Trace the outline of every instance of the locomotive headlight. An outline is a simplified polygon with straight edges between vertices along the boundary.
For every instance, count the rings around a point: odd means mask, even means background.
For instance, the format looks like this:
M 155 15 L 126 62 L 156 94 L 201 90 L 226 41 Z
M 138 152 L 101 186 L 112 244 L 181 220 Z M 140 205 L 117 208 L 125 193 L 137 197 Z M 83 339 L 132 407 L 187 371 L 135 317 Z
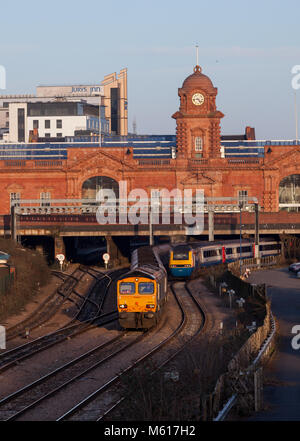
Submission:
M 125 304 L 121 304 L 120 303 L 119 308 L 124 309 L 128 308 L 127 307 L 127 305 Z
M 147 303 L 146 308 L 151 308 L 151 309 L 155 308 L 155 305 L 153 304 L 148 304 Z

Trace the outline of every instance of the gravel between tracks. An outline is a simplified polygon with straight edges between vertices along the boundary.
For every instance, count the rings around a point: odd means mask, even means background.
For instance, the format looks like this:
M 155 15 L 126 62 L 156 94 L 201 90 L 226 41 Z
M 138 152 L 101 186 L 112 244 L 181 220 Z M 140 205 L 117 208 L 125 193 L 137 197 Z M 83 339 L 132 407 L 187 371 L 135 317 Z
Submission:
M 31 314 L 36 310 L 39 305 L 43 303 L 50 294 L 55 291 L 57 287 L 63 283 L 63 280 L 56 276 L 52 275 L 48 284 L 40 288 L 38 293 L 34 299 L 29 302 L 21 313 L 13 315 L 9 317 L 1 324 L 7 328 L 13 326 L 27 318 Z M 77 268 L 78 264 L 71 264 L 66 272 L 66 273 L 71 274 Z
M 22 345 L 39 337 L 54 331 L 59 328 L 68 324 L 70 320 L 74 317 L 78 311 L 78 309 L 71 301 L 66 301 L 58 311 L 46 322 L 31 331 L 27 339 L 25 336 L 19 336 L 7 341 L 7 350 L 12 349 L 18 346 Z M 41 293 L 37 295 L 36 299 L 28 304 L 25 309 L 21 314 L 10 317 L 4 325 L 8 328 L 24 320 L 38 308 L 40 304 L 63 283 L 63 281 L 55 276 L 52 276 L 49 284 L 41 289 Z M 94 277 L 86 273 L 81 280 L 76 284 L 75 291 L 84 296 L 95 281 Z M 77 265 L 68 268 L 68 273 L 71 274 L 76 269 Z M 0 351 L 1 354 L 6 351 Z
M 166 335 L 174 330 L 180 320 L 180 311 L 171 295 L 168 303 L 167 312 L 164 316 L 162 324 L 168 322 L 161 330 L 156 332 L 149 338 L 134 346 L 120 357 L 110 361 L 104 369 L 100 368 L 77 382 L 75 387 L 70 387 L 54 397 L 47 400 L 36 409 L 28 412 L 22 419 L 27 420 L 54 420 L 110 378 L 113 374 L 117 374 L 128 366 L 129 362 L 137 358 L 141 355 L 164 339 Z M 2 385 L 1 392 L 1 398 L 67 362 L 84 352 L 94 347 L 100 343 L 111 339 L 118 334 L 120 329 L 118 322 L 99 328 L 94 328 L 75 338 L 61 343 L 23 362 L 6 372 L 0 377 Z M 215 332 L 219 329 L 219 325 L 222 320 L 225 327 L 230 325 L 232 319 L 230 310 L 223 307 L 217 296 L 211 293 L 198 279 L 189 283 L 190 288 L 200 299 L 210 317 L 214 316 L 209 322 L 208 331 Z M 109 310 L 115 303 L 115 295 L 113 290 L 107 302 L 106 309 Z
M 27 414 L 19 418 L 23 420 L 40 420 L 44 421 L 47 420 L 51 421 L 56 419 L 103 384 L 121 371 L 127 368 L 129 364 L 140 357 L 146 352 L 161 342 L 167 335 L 171 334 L 176 327 L 181 317 L 178 306 L 176 304 L 175 299 L 170 296 L 169 309 L 173 313 L 168 315 L 164 314 L 163 318 L 160 324 L 151 335 L 147 336 L 140 342 L 136 344 L 118 356 L 108 361 L 104 366 L 97 368 L 81 379 L 74 384 L 69 386 L 65 389 L 54 396 L 41 403 L 38 408 L 27 412 Z M 103 329 L 99 328 L 98 338 L 97 343 L 99 344 L 103 338 Z M 117 324 L 115 324 L 115 328 L 107 330 L 110 337 L 116 333 Z M 81 338 L 86 338 L 86 332 Z M 68 354 L 70 354 L 70 348 L 68 348 Z M 137 331 L 132 331 L 133 335 Z M 86 343 L 90 340 L 87 338 Z M 86 351 L 86 344 L 84 348 Z

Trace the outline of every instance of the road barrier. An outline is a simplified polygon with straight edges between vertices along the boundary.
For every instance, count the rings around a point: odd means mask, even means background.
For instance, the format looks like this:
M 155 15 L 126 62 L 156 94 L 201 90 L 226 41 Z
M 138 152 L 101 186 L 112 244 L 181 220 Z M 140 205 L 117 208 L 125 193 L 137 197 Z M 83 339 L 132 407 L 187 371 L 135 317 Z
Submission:
M 218 378 L 212 393 L 204 397 L 201 402 L 201 416 L 203 420 L 222 421 L 226 419 L 233 407 L 237 407 L 239 411 L 246 413 L 261 410 L 263 403 L 263 369 L 261 365 L 262 361 L 270 354 L 274 346 L 274 338 L 276 331 L 276 326 L 274 318 L 272 314 L 270 302 L 266 301 L 266 314 L 262 326 L 260 326 L 251 335 L 233 358 L 228 365 L 227 371 Z M 235 281 L 236 293 L 240 288 L 244 294 L 255 295 L 266 298 L 265 285 L 251 285 L 232 274 L 226 280 L 229 290 L 232 286 L 231 282 Z M 225 282 L 221 282 L 219 292 L 222 292 L 222 287 Z M 266 264 L 268 260 L 273 261 L 273 259 L 266 259 L 262 264 Z M 254 292 L 258 289 L 258 293 Z
M 279 265 L 282 261 L 282 255 L 277 255 L 275 256 L 269 256 L 263 257 L 259 259 L 255 258 L 243 259 L 240 267 L 240 262 L 236 261 L 228 264 L 228 269 L 234 274 L 238 276 L 245 274 L 247 268 L 251 270 L 249 271 L 258 270 L 263 268 L 267 268 L 271 266 Z

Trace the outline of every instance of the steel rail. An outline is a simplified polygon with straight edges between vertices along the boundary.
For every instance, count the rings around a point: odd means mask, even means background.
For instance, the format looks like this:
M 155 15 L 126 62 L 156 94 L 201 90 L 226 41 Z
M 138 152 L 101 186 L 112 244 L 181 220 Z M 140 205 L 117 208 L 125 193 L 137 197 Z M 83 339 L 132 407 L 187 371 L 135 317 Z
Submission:
M 10 403 L 11 401 L 28 392 L 49 380 L 54 376 L 79 363 L 89 357 L 93 357 L 97 352 L 102 351 L 107 346 L 120 339 L 125 333 L 124 331 L 123 333 L 110 341 L 101 345 L 74 359 L 57 369 L 15 392 L 0 400 L 0 407 Z M 71 379 L 49 392 L 33 402 L 29 405 L 19 411 L 14 413 L 15 414 L 11 416 L 6 420 L 11 420 L 16 418 L 46 398 L 52 395 L 76 380 L 114 355 L 110 354 L 107 358 L 99 362 L 99 361 L 94 365 L 89 367 Z M 107 313 L 96 316 L 86 322 L 90 325 L 91 322 L 99 321 L 101 318 L 101 325 L 115 320 L 118 318 L 118 311 L 114 310 Z M 108 282 L 105 288 L 106 291 L 99 306 L 99 311 L 100 311 L 109 290 L 113 277 L 108 276 Z M 115 281 L 119 275 L 120 272 L 125 270 L 118 270 L 113 272 Z M 106 277 L 101 277 L 97 282 L 102 282 Z
M 32 314 L 22 321 L 11 327 L 7 331 L 7 340 L 10 340 L 18 336 L 23 331 L 32 330 L 41 325 L 51 318 L 57 311 L 66 298 L 71 293 L 69 284 L 70 280 L 74 281 L 73 287 L 81 280 L 84 275 L 83 269 L 76 268 L 73 273 L 69 275 L 59 287 L 55 289 L 54 293 L 47 297 Z M 77 271 L 81 271 L 82 273 L 78 278 L 74 275 Z M 37 314 L 39 318 L 39 314 L 41 320 L 37 320 Z
M 74 336 L 86 331 L 92 326 L 95 321 L 101 318 L 101 314 L 100 313 L 106 296 L 104 295 L 99 306 L 97 312 L 93 317 L 83 321 L 80 323 L 73 323 L 78 320 L 79 315 L 83 309 L 88 299 L 81 305 L 76 317 L 71 320 L 67 325 L 53 332 L 47 334 L 23 345 L 17 347 L 2 354 L 0 358 L 0 372 L 6 370 L 17 363 L 25 359 L 54 345 L 63 341 L 71 336 Z M 106 275 L 97 280 L 91 291 L 98 289 L 98 284 L 102 282 L 105 278 L 107 276 L 109 280 L 107 287 L 107 290 L 112 280 L 112 278 Z
M 205 331 L 206 326 L 207 322 L 206 317 L 206 313 L 203 308 L 193 294 L 188 286 L 187 282 L 185 282 L 185 289 L 189 294 L 196 306 L 200 313 L 202 317 L 202 320 L 201 325 L 198 329 L 196 333 L 190 338 L 188 342 L 187 342 L 176 351 L 166 360 L 157 367 L 151 374 L 151 375 L 155 373 L 167 364 L 181 352 L 188 345 L 196 338 L 202 333 Z M 174 282 L 171 286 L 171 289 L 174 290 Z
M 178 299 L 177 295 L 173 291 L 173 294 L 176 300 L 181 312 L 181 319 L 180 323 L 176 329 L 165 339 L 145 354 L 140 357 L 119 374 L 118 374 L 113 377 L 107 382 L 67 412 L 57 419 L 57 421 L 60 421 L 68 419 L 76 413 L 79 412 L 87 405 L 112 386 L 119 382 L 121 378 L 143 362 L 149 358 L 160 349 L 166 345 L 182 331 L 186 325 L 187 321 L 186 315 L 184 309 L 182 305 Z M 114 408 L 124 400 L 124 398 L 122 398 L 118 400 L 118 403 L 113 404 L 113 409 Z M 112 409 L 112 407 L 105 412 L 106 416 Z M 98 418 L 97 421 L 100 421 L 104 416 Z M 155 330 L 156 328 L 152 329 Z
M 2 411 L 1 407 L 24 394 L 33 390 L 41 384 L 44 388 L 46 382 L 61 373 L 66 373 L 67 369 L 72 367 L 81 362 L 86 362 L 89 357 L 96 356 L 98 352 L 102 351 L 108 346 L 117 342 L 126 334 L 126 331 L 107 342 L 98 346 L 74 359 L 26 386 L 0 400 L 0 415 Z M 66 387 L 94 369 L 97 368 L 117 354 L 123 351 L 136 342 L 132 341 L 126 346 L 112 353 L 81 371 L 71 378 L 59 385 L 51 388 L 49 392 L 43 394 L 38 399 L 34 399 L 31 403 L 15 413 L 5 420 L 6 421 L 14 420 L 21 415 L 37 406 L 40 403 Z M 26 402 L 26 395 L 25 400 Z
M 183 345 L 156 368 L 152 371 L 150 375 L 153 375 L 160 370 L 179 354 L 188 345 L 201 333 L 205 331 L 207 324 L 207 315 L 203 307 L 195 297 L 189 288 L 187 283 L 185 283 L 185 289 L 190 295 L 193 301 L 196 305 L 198 310 L 199 310 L 202 317 L 202 321 L 201 325 L 196 333 L 190 339 L 190 340 Z M 114 410 L 127 398 L 121 397 L 118 401 L 111 406 L 106 412 L 97 419 L 97 421 L 101 421 L 109 414 Z M 183 311 L 182 304 L 181 306 L 174 289 L 174 285 L 178 282 L 171 282 L 170 286 L 174 296 Z M 186 321 L 185 323 L 182 330 L 186 324 Z

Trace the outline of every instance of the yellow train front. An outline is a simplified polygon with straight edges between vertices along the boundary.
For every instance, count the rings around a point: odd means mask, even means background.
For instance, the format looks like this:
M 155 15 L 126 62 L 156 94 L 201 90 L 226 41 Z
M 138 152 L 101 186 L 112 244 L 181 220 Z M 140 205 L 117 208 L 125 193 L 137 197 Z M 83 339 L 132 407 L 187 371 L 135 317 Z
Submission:
M 122 328 L 128 329 L 132 328 L 139 329 L 148 329 L 157 324 L 161 317 L 167 298 L 167 279 L 165 270 L 161 268 L 153 268 L 146 266 L 127 272 L 117 283 L 117 297 L 119 317 L 119 322 Z
M 195 268 L 195 257 L 192 248 L 188 245 L 178 245 L 173 247 L 173 248 L 170 252 L 169 264 L 169 268 L 172 276 L 177 277 L 190 277 L 192 273 Z

